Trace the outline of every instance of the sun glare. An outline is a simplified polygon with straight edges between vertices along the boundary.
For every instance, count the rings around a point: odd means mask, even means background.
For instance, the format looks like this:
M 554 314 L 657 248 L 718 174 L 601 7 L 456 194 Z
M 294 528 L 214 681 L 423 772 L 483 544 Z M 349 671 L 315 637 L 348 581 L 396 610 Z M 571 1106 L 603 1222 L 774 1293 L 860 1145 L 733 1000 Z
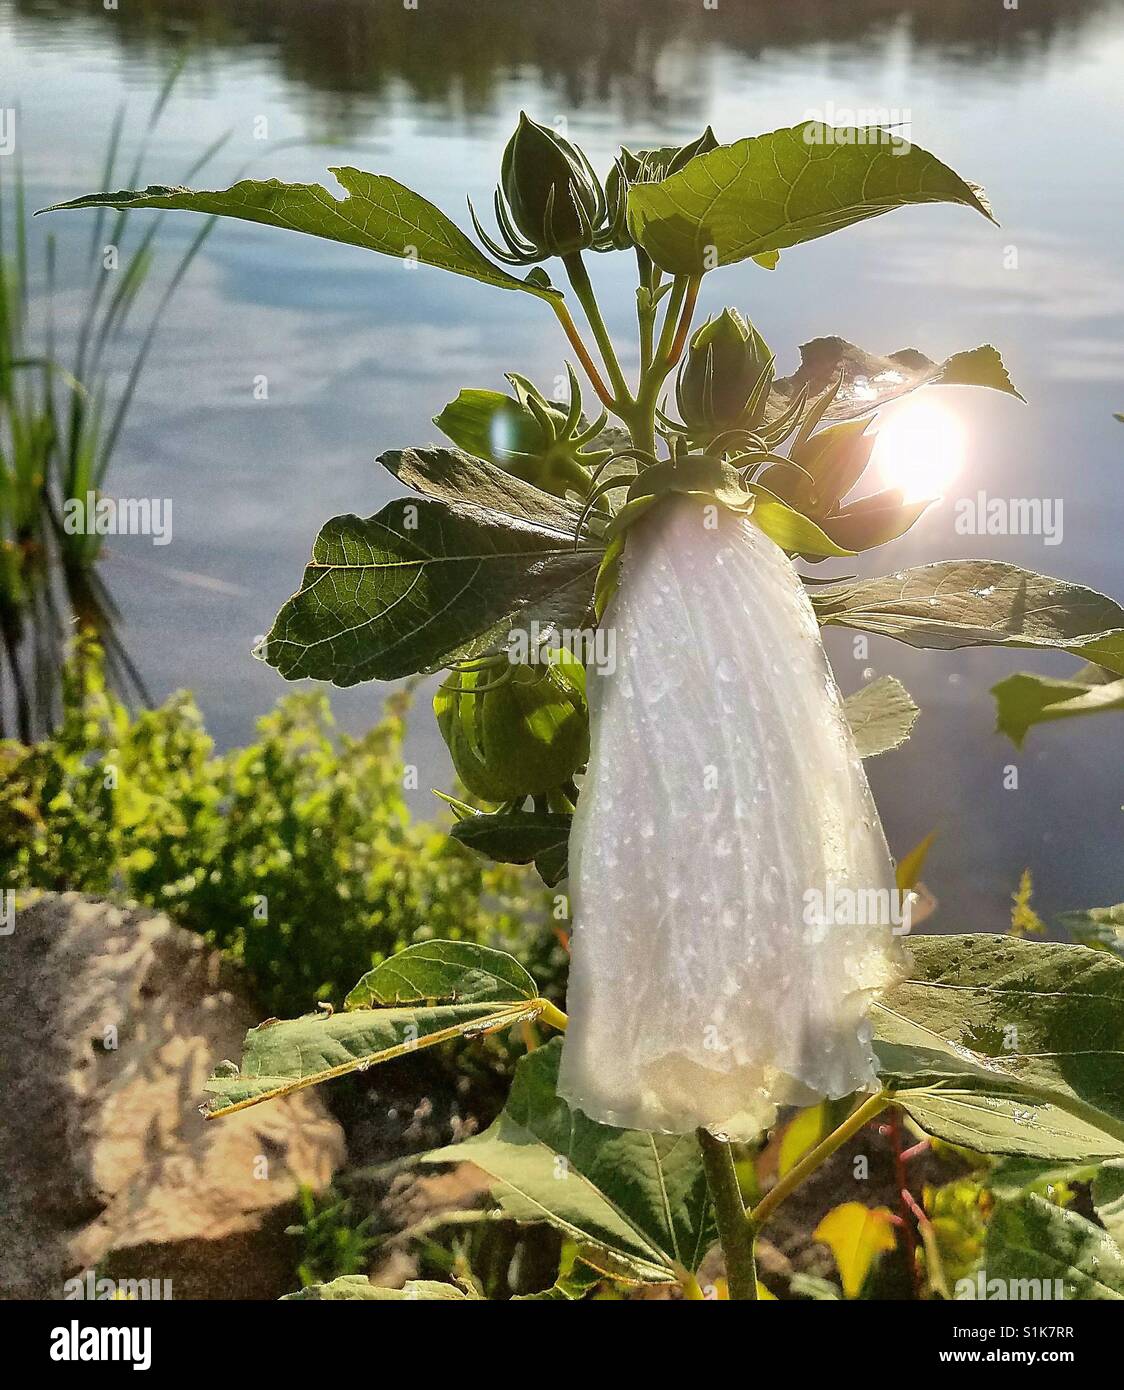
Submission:
M 901 489 L 906 502 L 941 497 L 960 472 L 965 461 L 965 430 L 962 420 L 948 408 L 930 399 L 912 399 L 887 411 L 878 429 L 872 459 L 885 487 Z

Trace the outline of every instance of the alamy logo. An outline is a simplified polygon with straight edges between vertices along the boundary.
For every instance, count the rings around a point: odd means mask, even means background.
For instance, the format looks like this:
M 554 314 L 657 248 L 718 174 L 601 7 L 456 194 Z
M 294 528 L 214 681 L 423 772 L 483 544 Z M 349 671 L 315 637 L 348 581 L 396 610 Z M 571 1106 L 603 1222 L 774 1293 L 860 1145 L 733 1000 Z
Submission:
M 810 108 L 805 111 L 802 119 L 804 123 L 803 140 L 810 145 L 885 146 L 893 157 L 907 154 L 911 147 L 909 140 L 902 132 L 910 129 L 911 111 L 907 108 L 870 107 L 858 108 L 836 107 L 830 100 L 822 110 Z
M 12 935 L 15 929 L 16 910 L 14 889 L 0 890 L 0 937 Z
M 980 491 L 973 497 L 963 497 L 956 501 L 954 529 L 958 535 L 989 536 L 1041 536 L 1045 545 L 1051 546 L 1060 544 L 1063 538 L 1063 500 L 1059 498 L 1013 498 L 989 497 L 986 492 Z
M 63 1298 L 67 1300 L 106 1301 L 122 1300 L 149 1301 L 169 1301 L 173 1299 L 172 1283 L 171 1279 L 114 1279 L 98 1276 L 91 1270 L 66 1280 L 63 1286 Z
M 107 535 L 151 535 L 153 545 L 167 545 L 172 539 L 172 499 L 128 498 L 117 499 L 98 495 L 89 490 L 83 498 L 73 497 L 65 500 L 63 510 L 63 527 L 66 534 Z
M 131 1362 L 134 1370 L 149 1370 L 152 1363 L 152 1329 L 139 1327 L 91 1326 L 83 1327 L 76 1318 L 65 1326 L 54 1327 L 51 1332 L 50 1359 L 57 1362 Z
M 890 926 L 894 935 L 909 935 L 911 910 L 916 897 L 915 893 L 883 888 L 856 889 L 838 885 L 829 880 L 826 891 L 816 888 L 806 889 L 803 895 L 803 920 L 805 925 L 823 928 L 835 925 Z
M 536 620 L 531 622 L 529 629 L 511 629 L 507 639 L 507 656 L 512 664 L 546 665 L 551 651 L 561 649 L 590 670 L 602 675 L 612 675 L 616 669 L 616 630 L 611 627 L 599 627 L 595 629 L 556 629 L 550 625 L 543 626 Z
M 1064 1280 L 988 1278 L 985 1269 L 979 1269 L 975 1276 L 966 1276 L 957 1280 L 954 1289 L 954 1300 L 998 1301 L 1062 1301 L 1066 1298 Z

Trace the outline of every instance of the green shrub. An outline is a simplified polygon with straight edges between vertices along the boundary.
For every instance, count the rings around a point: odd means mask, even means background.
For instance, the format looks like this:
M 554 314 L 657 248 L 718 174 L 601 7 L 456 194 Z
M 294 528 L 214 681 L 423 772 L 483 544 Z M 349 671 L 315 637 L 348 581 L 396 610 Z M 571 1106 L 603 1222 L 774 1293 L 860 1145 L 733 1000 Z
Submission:
M 38 745 L 0 744 L 0 878 L 6 887 L 116 894 L 160 909 L 244 963 L 263 1007 L 279 1015 L 309 1011 L 319 999 L 337 1001 L 369 966 L 409 944 L 431 938 L 472 940 L 510 950 L 551 978 L 565 959 L 547 924 L 550 899 L 523 868 L 487 865 L 448 838 L 446 823 L 413 821 L 403 794 L 402 741 L 409 694 L 391 694 L 379 723 L 358 739 L 334 732 L 328 700 L 320 694 L 291 694 L 259 722 L 256 743 L 218 754 L 189 693 L 174 694 L 160 708 L 132 715 L 106 687 L 97 651 L 78 651 L 64 674 L 64 717 L 56 734 Z

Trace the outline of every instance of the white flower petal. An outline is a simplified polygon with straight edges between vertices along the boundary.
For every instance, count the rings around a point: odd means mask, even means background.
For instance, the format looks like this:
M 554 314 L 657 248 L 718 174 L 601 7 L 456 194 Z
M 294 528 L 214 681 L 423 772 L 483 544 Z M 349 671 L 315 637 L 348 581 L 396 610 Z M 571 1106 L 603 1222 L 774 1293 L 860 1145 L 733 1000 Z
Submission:
M 617 670 L 589 678 L 592 753 L 569 844 L 575 932 L 559 1093 L 592 1118 L 621 1127 L 681 1133 L 703 1126 L 732 1138 L 750 1138 L 774 1120 L 778 1104 L 806 1104 L 871 1086 L 875 1076 L 867 1011 L 872 995 L 898 976 L 904 959 L 891 930 L 894 876 L 887 845 L 804 587 L 785 554 L 750 521 L 691 498 L 668 498 L 629 532 L 619 586 L 603 622 L 616 629 Z M 846 925 L 848 900 L 877 919 L 873 925 Z M 814 892 L 837 895 L 816 923 Z

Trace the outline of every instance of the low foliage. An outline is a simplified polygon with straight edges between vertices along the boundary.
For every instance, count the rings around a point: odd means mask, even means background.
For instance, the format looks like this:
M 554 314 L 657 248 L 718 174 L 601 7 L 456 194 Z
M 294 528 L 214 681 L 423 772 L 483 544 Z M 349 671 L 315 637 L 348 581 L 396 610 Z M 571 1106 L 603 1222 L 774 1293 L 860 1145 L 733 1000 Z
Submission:
M 488 866 L 448 838 L 446 825 L 412 820 L 403 792 L 402 740 L 408 697 L 391 696 L 381 721 L 359 739 L 334 734 L 327 700 L 319 694 L 292 695 L 259 722 L 255 743 L 218 754 L 190 695 L 174 694 L 162 707 L 133 716 L 106 687 L 96 655 L 86 651 L 70 664 L 65 679 L 65 714 L 56 734 L 38 745 L 0 744 L 0 882 L 10 887 L 120 894 L 166 912 L 246 964 L 262 1007 L 278 1014 L 302 1012 L 319 1000 L 340 1002 L 355 980 L 379 960 L 410 944 L 434 937 L 505 945 L 554 978 L 564 954 L 542 924 L 545 899 L 524 870 Z

